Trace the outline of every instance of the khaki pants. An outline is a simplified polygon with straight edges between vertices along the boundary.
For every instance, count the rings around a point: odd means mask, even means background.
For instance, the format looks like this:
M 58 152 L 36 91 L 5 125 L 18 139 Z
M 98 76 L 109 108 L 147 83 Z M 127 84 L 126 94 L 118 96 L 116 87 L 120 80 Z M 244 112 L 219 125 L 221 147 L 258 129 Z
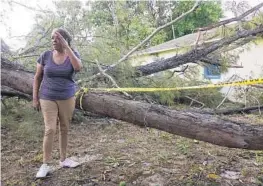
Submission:
M 62 161 L 66 158 L 66 154 L 68 138 L 68 133 L 69 125 L 71 121 L 73 113 L 75 106 L 75 97 L 72 97 L 66 100 L 59 100 L 55 101 L 45 100 L 40 99 L 40 103 L 42 112 L 44 118 L 45 128 L 43 144 L 43 163 L 47 163 L 50 161 L 51 157 L 52 150 L 54 138 L 56 131 L 57 123 L 59 127 L 59 141 L 60 153 L 60 157 Z

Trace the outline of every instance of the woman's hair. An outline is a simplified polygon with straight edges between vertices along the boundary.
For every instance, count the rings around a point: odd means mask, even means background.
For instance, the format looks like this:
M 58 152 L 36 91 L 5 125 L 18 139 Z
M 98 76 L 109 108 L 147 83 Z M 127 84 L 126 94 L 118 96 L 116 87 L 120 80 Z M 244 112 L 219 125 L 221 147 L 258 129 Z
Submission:
M 72 36 L 70 34 L 66 29 L 61 28 L 57 28 L 53 30 L 59 32 L 62 36 L 68 43 L 69 46 L 71 47 Z

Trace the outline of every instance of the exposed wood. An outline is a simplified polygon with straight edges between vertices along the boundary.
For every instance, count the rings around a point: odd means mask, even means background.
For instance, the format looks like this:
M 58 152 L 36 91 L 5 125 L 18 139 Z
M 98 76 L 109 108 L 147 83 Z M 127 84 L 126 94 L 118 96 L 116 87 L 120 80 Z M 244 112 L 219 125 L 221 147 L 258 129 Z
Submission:
M 102 115 L 121 120 L 145 127 L 150 127 L 165 131 L 173 134 L 203 141 L 222 146 L 234 148 L 240 148 L 256 150 L 263 150 L 263 125 L 258 125 L 246 123 L 238 123 L 222 119 L 220 117 L 208 114 L 204 114 L 191 111 L 186 111 L 172 110 L 163 106 L 129 100 L 125 99 L 118 95 L 118 96 L 105 93 L 88 92 L 90 93 L 84 95 L 82 100 L 82 108 L 86 111 Z M 33 75 L 32 73 L 21 70 L 15 70 L 2 68 L 1 79 L 1 84 L 20 91 L 26 94 L 32 95 Z M 77 102 L 77 108 L 79 108 L 79 99 Z

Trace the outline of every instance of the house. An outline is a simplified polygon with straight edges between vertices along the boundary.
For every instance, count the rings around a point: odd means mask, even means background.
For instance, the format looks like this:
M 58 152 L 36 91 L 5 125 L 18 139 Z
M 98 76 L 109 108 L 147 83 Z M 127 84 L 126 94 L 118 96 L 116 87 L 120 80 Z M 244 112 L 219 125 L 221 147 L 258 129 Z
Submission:
M 221 73 L 216 66 L 212 65 L 199 65 L 192 63 L 189 65 L 199 68 L 200 74 L 197 78 L 201 80 L 207 79 L 214 83 L 231 81 L 235 81 L 243 79 L 257 78 L 263 76 L 263 40 L 257 40 L 257 42 L 252 42 L 245 44 L 250 48 L 240 53 L 235 65 L 229 67 L 227 72 Z M 129 59 L 134 66 L 146 64 L 150 63 L 157 60 L 169 58 L 178 54 L 182 54 L 187 51 L 194 47 L 198 37 L 198 44 L 205 43 L 210 43 L 221 39 L 221 35 L 222 29 L 215 28 L 200 34 L 197 32 L 183 36 L 156 46 L 151 47 L 134 53 Z M 228 91 L 229 87 L 223 87 L 221 90 L 222 93 L 228 93 L 229 99 L 235 100 L 234 95 L 234 90 Z M 232 24 L 229 28 L 234 28 L 236 24 Z M 237 48 L 231 52 L 238 50 Z

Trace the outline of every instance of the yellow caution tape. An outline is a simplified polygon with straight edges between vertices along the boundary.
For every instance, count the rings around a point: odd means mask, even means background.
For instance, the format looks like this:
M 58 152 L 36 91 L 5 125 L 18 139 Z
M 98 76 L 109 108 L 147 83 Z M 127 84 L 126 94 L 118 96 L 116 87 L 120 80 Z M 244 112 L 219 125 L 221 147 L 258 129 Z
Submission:
M 195 89 L 214 88 L 219 87 L 234 86 L 247 85 L 262 84 L 263 82 L 263 78 L 259 78 L 257 79 L 253 79 L 240 81 L 232 82 L 221 83 L 213 84 L 202 85 L 194 86 L 182 87 L 164 88 L 89 88 L 89 90 L 96 91 L 101 91 L 114 92 L 118 91 L 129 92 L 148 92 L 165 91 L 169 91 L 182 90 Z M 88 90 L 87 88 L 83 89 L 85 90 L 84 92 Z
M 116 92 L 120 91 L 123 92 L 149 92 L 166 91 L 185 90 L 192 89 L 196 89 L 213 88 L 231 86 L 250 85 L 258 84 L 262 84 L 263 82 L 263 78 L 257 78 L 259 79 L 242 80 L 244 81 L 229 82 L 223 83 L 211 84 L 195 86 L 182 87 L 166 88 L 82 88 L 78 91 L 76 92 L 75 96 L 78 97 L 80 93 L 80 108 L 83 109 L 82 106 L 82 102 L 84 94 L 91 90 L 91 91 Z
M 84 94 L 86 94 L 87 93 L 89 89 L 87 88 L 82 88 L 75 93 L 75 97 L 78 97 L 80 94 L 80 99 L 79 97 L 80 103 L 80 107 L 83 111 L 82 102 Z

